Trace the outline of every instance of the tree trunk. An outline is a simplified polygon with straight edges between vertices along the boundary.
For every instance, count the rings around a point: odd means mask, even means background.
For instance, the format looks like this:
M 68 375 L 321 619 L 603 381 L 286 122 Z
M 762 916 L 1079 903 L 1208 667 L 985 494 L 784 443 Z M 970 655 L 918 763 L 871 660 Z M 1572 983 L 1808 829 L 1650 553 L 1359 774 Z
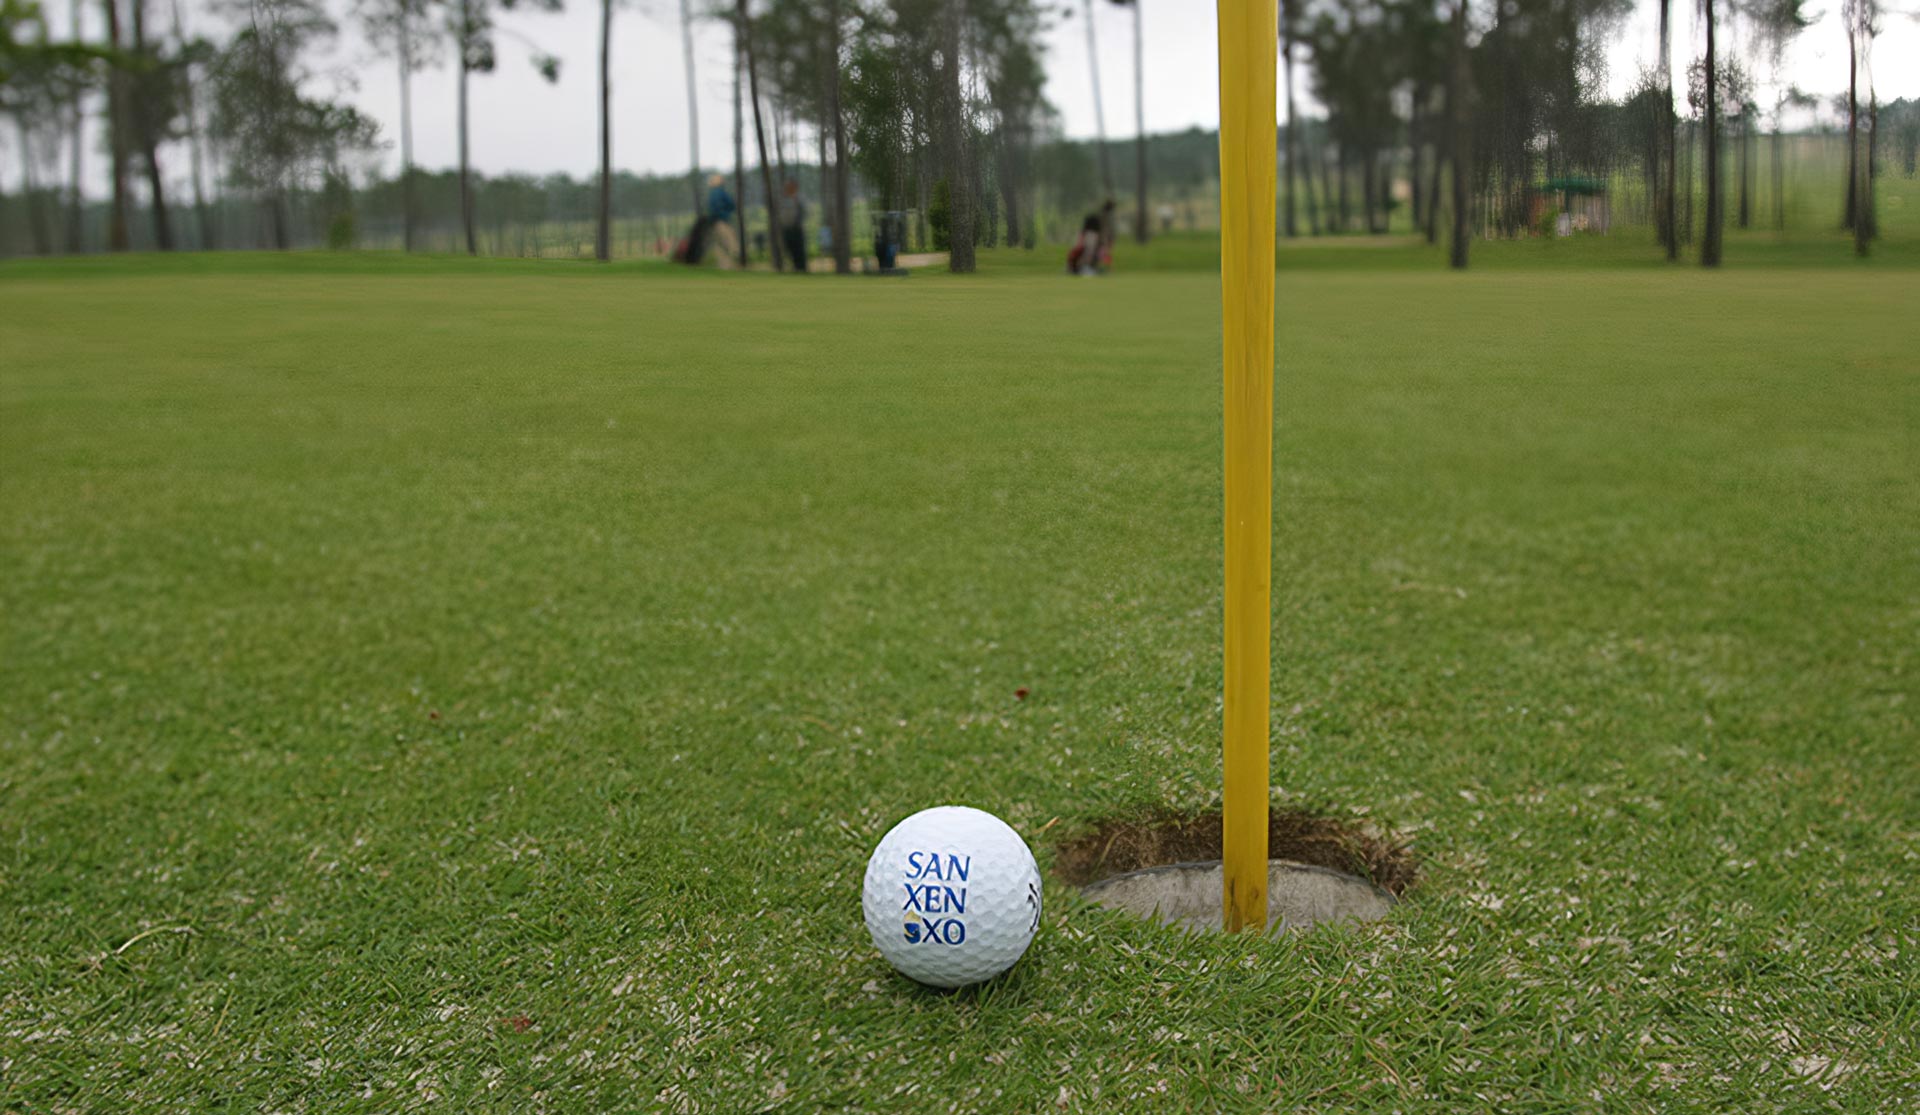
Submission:
M 1873 117 L 1878 114 L 1870 101 L 1865 155 L 1855 157 L 1857 169 L 1853 208 L 1854 212 L 1853 233 L 1856 255 L 1863 258 L 1869 255 L 1871 241 L 1876 235 L 1873 190 L 1874 163 L 1873 150 L 1874 132 Z M 1863 27 L 1857 39 L 1861 50 L 1866 50 L 1868 31 Z
M 1423 227 L 1422 164 L 1423 118 L 1420 107 L 1425 90 L 1416 85 L 1413 96 L 1409 132 L 1409 168 L 1408 172 L 1410 208 L 1410 217 L 1413 229 L 1417 231 Z
M 1878 173 L 1877 158 L 1877 124 L 1878 112 L 1877 95 L 1870 81 L 1867 139 L 1865 157 L 1866 169 L 1864 177 L 1864 188 L 1860 203 L 1860 217 L 1868 240 L 1878 237 L 1876 194 Z
M 752 106 L 754 129 L 768 213 L 769 245 L 773 269 L 777 272 L 783 269 L 783 257 L 778 226 L 775 188 L 768 154 L 757 84 L 757 69 L 747 0 L 736 0 L 736 13 L 745 59 L 748 97 Z
M 961 30 L 964 18 L 964 0 L 944 0 L 942 97 L 948 152 L 947 176 L 949 185 L 949 271 L 956 273 L 972 273 L 975 269 L 975 221 L 972 176 L 969 166 L 970 145 L 961 84 Z
M 1716 267 L 1721 263 L 1723 223 L 1719 150 L 1720 128 L 1714 6 L 1712 0 L 1702 0 L 1706 33 L 1705 74 L 1706 98 L 1706 227 L 1702 240 L 1701 264 L 1705 267 Z
M 1443 167 L 1442 148 L 1436 136 L 1427 189 L 1424 232 L 1426 242 L 1430 245 L 1437 244 L 1438 228 L 1438 215 L 1442 198 Z
M 1316 147 L 1315 156 L 1318 160 L 1321 180 L 1320 198 L 1323 215 L 1323 227 L 1329 233 L 1336 233 L 1343 230 L 1339 223 L 1340 218 L 1336 212 L 1333 179 L 1333 160 L 1329 158 L 1324 127 L 1320 144 Z
M 815 122 L 817 146 L 816 179 L 813 193 L 819 200 L 821 212 L 817 222 L 824 227 L 830 218 L 831 211 L 828 207 L 828 191 L 829 187 L 828 168 L 828 135 L 830 124 L 824 118 Z M 823 106 L 826 99 L 823 94 L 822 100 Z
M 1784 141 L 1780 122 L 1777 114 L 1772 138 L 1772 165 L 1774 216 L 1774 225 L 1777 231 L 1784 231 L 1785 225 L 1784 189 L 1785 185 L 1784 166 Z
M 1677 261 L 1679 244 L 1677 213 L 1678 117 L 1675 109 L 1672 77 L 1670 9 L 1672 0 L 1661 0 L 1660 15 L 1660 78 L 1663 91 L 1665 116 L 1662 129 L 1665 141 L 1665 156 L 1662 171 L 1663 188 L 1657 203 L 1659 215 L 1656 224 L 1669 261 Z
M 829 75 L 828 110 L 832 118 L 835 163 L 833 248 L 836 274 L 852 273 L 851 256 L 852 233 L 851 224 L 850 174 L 844 116 L 840 98 L 841 88 L 840 56 L 841 48 L 841 0 L 829 0 L 831 66 Z
M 1293 42 L 1291 9 L 1295 0 L 1283 0 L 1282 7 L 1281 45 L 1282 79 L 1284 83 L 1286 110 L 1284 157 L 1285 175 L 1283 190 L 1283 230 L 1288 239 L 1298 236 L 1296 196 L 1296 164 L 1300 148 L 1297 135 L 1297 118 L 1292 49 Z
M 784 189 L 784 184 L 792 178 L 785 150 L 783 135 L 785 131 L 777 101 L 770 97 L 768 107 L 771 118 L 769 130 L 773 136 L 774 166 L 778 172 L 776 180 L 779 189 Z
M 460 0 L 461 22 L 460 41 L 455 44 L 459 56 L 457 60 L 458 78 L 458 125 L 459 188 L 462 221 L 467 253 L 477 256 L 477 240 L 475 226 L 474 202 L 470 179 L 469 117 L 469 86 L 470 68 L 467 56 L 468 47 L 467 38 L 471 32 L 471 14 L 468 0 Z
M 108 232 L 108 246 L 111 251 L 127 251 L 130 247 L 130 194 L 128 178 L 130 157 L 129 94 L 125 72 L 117 57 L 121 49 L 121 39 L 118 0 L 103 0 L 107 22 L 108 46 L 116 57 L 108 72 L 108 116 L 112 195 Z
M 960 26 L 964 20 L 962 5 L 967 0 L 944 0 L 943 5 L 943 72 L 941 76 L 941 115 L 945 115 L 947 135 L 947 271 L 964 274 L 973 272 L 973 174 L 967 164 L 971 146 L 966 125 L 966 105 L 960 93 Z
M 1000 150 L 997 161 L 998 180 L 1006 222 L 1006 242 L 1009 247 L 1020 246 L 1022 229 L 1019 212 L 1015 160 L 1018 141 L 1013 137 L 1011 127 L 1003 115 L 997 135 Z
M 1341 233 L 1348 232 L 1351 228 L 1351 212 L 1349 194 L 1350 170 L 1347 159 L 1347 145 L 1341 142 L 1336 149 L 1336 160 L 1338 180 L 1338 214 Z
M 1362 205 L 1365 229 L 1368 234 L 1377 234 L 1376 219 L 1377 180 L 1378 160 L 1376 154 L 1369 152 L 1362 157 Z
M 1499 0 L 1492 4 L 1494 15 L 1494 38 L 1499 69 L 1498 96 L 1498 129 L 1487 138 L 1486 146 L 1495 170 L 1496 180 L 1490 223 L 1497 223 L 1502 236 L 1511 236 L 1515 231 L 1514 180 L 1516 176 L 1514 142 L 1516 130 L 1512 120 L 1514 104 L 1512 47 L 1505 20 L 1509 5 Z
M 977 247 L 998 247 L 999 210 L 997 192 L 990 189 L 985 176 L 986 160 L 978 137 L 973 135 L 968 127 L 968 148 L 965 154 L 965 161 L 970 177 L 969 194 L 972 206 L 975 229 L 974 241 Z
M 1453 269 L 1466 269 L 1469 261 L 1469 234 L 1468 169 L 1471 158 L 1471 140 L 1467 102 L 1471 89 L 1466 39 L 1468 14 L 1467 0 L 1457 0 L 1453 19 L 1452 70 L 1448 93 L 1448 107 L 1451 120 L 1450 158 L 1452 177 L 1452 227 L 1449 263 Z
M 1084 11 L 1096 124 L 1097 150 L 1103 194 L 1110 197 L 1114 190 L 1100 82 L 1093 0 L 1084 0 Z
M 1857 223 L 1858 195 L 1858 124 L 1857 79 L 1859 49 L 1852 15 L 1847 13 L 1847 33 L 1849 61 L 1848 114 L 1846 183 L 1843 228 L 1853 231 Z M 1857 4 L 1864 0 L 1852 0 Z
M 1678 228 L 1675 234 L 1684 242 L 1690 244 L 1694 241 L 1694 212 L 1696 191 L 1695 186 L 1696 177 L 1695 164 L 1697 141 L 1697 124 L 1689 119 L 1682 135 L 1682 155 L 1687 173 L 1680 177 L 1686 187 Z
M 748 265 L 750 254 L 746 225 L 746 196 L 745 189 L 743 85 L 745 68 L 744 38 L 741 26 L 736 21 L 734 34 L 733 131 L 735 217 L 740 265 L 743 269 Z
M 66 244 L 68 252 L 78 254 L 85 249 L 84 225 L 83 158 L 85 121 L 82 90 L 76 85 L 70 98 L 68 123 L 70 151 L 69 188 L 66 217 Z M 82 5 L 75 1 L 71 6 L 71 40 L 76 43 L 82 41 Z
M 1391 234 L 1394 204 L 1392 190 L 1398 163 L 1397 152 L 1389 148 L 1380 153 L 1379 175 L 1377 182 L 1379 192 L 1378 210 L 1381 224 L 1380 229 L 1381 234 Z
M 697 219 L 704 211 L 702 199 L 695 57 L 690 6 L 689 0 L 680 0 L 680 12 L 689 122 L 690 177 L 694 213 Z
M 611 261 L 611 123 L 610 114 L 611 96 L 611 40 L 614 0 L 602 0 L 599 70 L 600 176 L 597 204 L 597 222 L 595 246 L 595 259 L 601 262 Z
M 1750 228 L 1751 218 L 1752 154 L 1753 140 L 1751 124 L 1751 112 L 1743 107 L 1740 118 L 1740 140 L 1739 189 L 1737 217 L 1737 227 L 1744 230 Z
M 1321 210 L 1315 191 L 1314 158 L 1315 146 L 1310 133 L 1296 142 L 1295 148 L 1302 158 L 1299 178 L 1306 208 L 1310 234 L 1317 237 L 1322 233 Z
M 53 249 L 52 231 L 45 210 L 45 192 L 39 188 L 33 176 L 33 153 L 29 127 L 25 113 L 14 113 L 14 119 L 20 151 L 21 173 L 21 196 L 26 208 L 26 219 L 34 253 L 40 255 L 50 255 Z
M 208 251 L 216 246 L 205 189 L 202 144 L 197 111 L 197 75 L 190 69 L 182 76 L 181 87 L 183 92 L 192 186 L 199 248 Z M 172 0 L 171 10 L 173 36 L 177 44 L 186 44 L 186 38 L 179 0 Z
M 1137 242 L 1143 244 L 1149 241 L 1151 233 L 1148 208 L 1148 176 L 1147 137 L 1144 112 L 1144 76 L 1142 10 L 1145 0 L 1132 0 L 1134 41 L 1134 66 L 1136 90 L 1136 142 L 1137 210 L 1135 236 Z
M 917 189 L 914 229 L 915 251 L 923 253 L 928 250 L 927 231 L 927 217 L 930 207 L 930 161 L 924 145 L 916 154 L 917 172 L 914 176 Z
M 157 249 L 170 252 L 174 247 L 171 226 L 164 191 L 163 175 L 158 159 L 158 137 L 151 102 L 158 99 L 155 91 L 150 88 L 152 78 L 143 71 L 133 91 L 132 108 L 150 192 L 150 209 Z M 131 0 L 133 53 L 143 67 L 156 60 L 148 51 L 145 33 L 146 0 Z
M 411 7 L 403 7 L 398 26 L 398 50 L 400 65 L 400 86 L 402 175 L 403 245 L 405 251 L 412 252 L 416 246 L 415 236 L 416 214 L 412 145 L 410 79 L 412 66 Z

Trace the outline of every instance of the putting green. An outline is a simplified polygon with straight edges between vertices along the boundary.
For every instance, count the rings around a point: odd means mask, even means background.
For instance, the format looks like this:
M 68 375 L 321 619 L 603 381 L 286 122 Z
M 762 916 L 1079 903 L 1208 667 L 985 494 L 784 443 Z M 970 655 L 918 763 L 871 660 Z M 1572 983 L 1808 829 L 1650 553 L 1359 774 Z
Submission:
M 1216 281 L 1202 246 L 1175 244 L 1106 281 L 1067 281 L 1047 261 L 989 257 L 984 275 L 896 282 L 682 274 L 661 268 L 317 256 L 105 261 L 0 268 L 0 868 L 0 1106 L 37 1110 L 163 1109 L 890 1110 L 1666 1107 L 1893 1110 L 1913 1100 L 1918 971 L 1913 674 L 1920 640 L 1920 393 L 1911 320 L 1920 270 L 1822 257 L 1791 268 L 1560 267 L 1555 258 L 1489 250 L 1490 268 L 1451 276 L 1424 251 L 1302 253 L 1279 278 L 1274 719 L 1276 800 L 1365 815 L 1415 840 L 1424 875 L 1384 925 L 1263 941 L 1190 937 L 1090 907 L 1055 885 L 1034 948 L 1006 980 L 948 996 L 907 985 L 873 952 L 858 912 L 861 870 L 873 842 L 904 814 L 943 801 L 990 808 L 1030 837 L 1045 868 L 1055 838 L 1113 813 L 1214 804 L 1219 782 L 1220 386 Z

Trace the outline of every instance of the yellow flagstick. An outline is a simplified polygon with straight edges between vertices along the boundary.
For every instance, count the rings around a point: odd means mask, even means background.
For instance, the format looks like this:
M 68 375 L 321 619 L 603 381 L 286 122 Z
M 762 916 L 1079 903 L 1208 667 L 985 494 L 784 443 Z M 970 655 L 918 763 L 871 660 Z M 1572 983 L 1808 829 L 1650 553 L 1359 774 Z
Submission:
M 1223 851 L 1224 868 L 1223 923 L 1228 932 L 1265 929 L 1268 911 L 1268 846 L 1272 420 L 1277 116 L 1276 106 L 1277 0 L 1218 0 L 1220 82 L 1221 228 L 1225 410 L 1225 671 Z

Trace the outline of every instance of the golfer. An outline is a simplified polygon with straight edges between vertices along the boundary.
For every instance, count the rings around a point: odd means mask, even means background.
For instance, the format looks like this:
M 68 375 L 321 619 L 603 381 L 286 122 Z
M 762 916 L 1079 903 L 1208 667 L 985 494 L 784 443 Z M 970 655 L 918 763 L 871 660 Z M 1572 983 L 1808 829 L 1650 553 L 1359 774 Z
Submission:
M 715 253 L 721 267 L 734 267 L 740 263 L 740 241 L 732 223 L 737 209 L 735 199 L 726 188 L 724 175 L 715 172 L 708 180 L 709 188 L 706 199 L 706 214 L 710 222 L 709 232 L 720 250 Z
M 799 195 L 799 187 L 796 181 L 788 178 L 783 185 L 778 214 L 783 248 L 790 264 L 796 273 L 807 273 L 806 237 L 804 231 L 805 207 Z

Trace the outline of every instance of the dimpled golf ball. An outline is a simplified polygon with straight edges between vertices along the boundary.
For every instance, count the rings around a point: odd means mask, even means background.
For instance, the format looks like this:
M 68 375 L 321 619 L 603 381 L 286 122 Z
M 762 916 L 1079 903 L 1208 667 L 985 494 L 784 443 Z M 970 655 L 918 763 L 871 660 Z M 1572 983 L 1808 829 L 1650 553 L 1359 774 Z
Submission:
M 987 980 L 1009 969 L 1024 953 L 1040 925 L 1042 890 L 1037 865 L 1027 845 L 1013 829 L 990 813 L 963 806 L 940 806 L 912 814 L 887 833 L 873 852 L 865 873 L 863 900 L 864 919 L 877 949 L 901 973 L 927 986 L 951 988 Z

